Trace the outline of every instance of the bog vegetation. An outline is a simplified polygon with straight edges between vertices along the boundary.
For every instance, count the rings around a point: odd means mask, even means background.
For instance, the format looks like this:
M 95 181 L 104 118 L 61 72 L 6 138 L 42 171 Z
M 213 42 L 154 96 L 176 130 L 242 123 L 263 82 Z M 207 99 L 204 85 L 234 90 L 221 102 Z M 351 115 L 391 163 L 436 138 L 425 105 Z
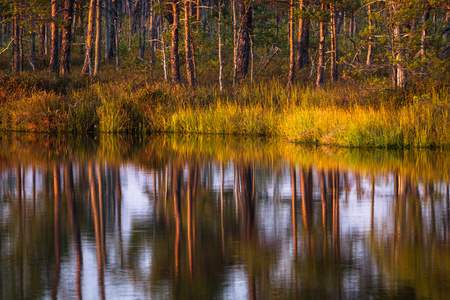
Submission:
M 70 0 L 60 1 L 24 0 L 0 0 L 0 129 L 6 131 L 74 132 L 177 132 L 256 135 L 279 137 L 292 142 L 364 147 L 450 147 L 449 91 L 450 73 L 450 6 L 448 0 L 386 0 L 382 1 L 358 0 L 334 1 L 219 0 L 173 1 L 151 0 Z

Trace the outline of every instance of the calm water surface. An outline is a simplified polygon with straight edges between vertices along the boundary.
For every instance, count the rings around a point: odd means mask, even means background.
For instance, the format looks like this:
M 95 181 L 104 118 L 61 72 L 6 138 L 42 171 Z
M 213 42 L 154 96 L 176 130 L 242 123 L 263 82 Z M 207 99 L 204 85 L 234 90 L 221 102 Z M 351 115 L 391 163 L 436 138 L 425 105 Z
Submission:
M 25 135 L 2 135 L 0 142 L 0 299 L 350 299 L 450 299 L 450 220 L 449 187 L 450 152 L 441 151 L 375 150 L 356 150 L 299 146 L 277 141 L 219 137 L 173 136 L 131 137 L 105 135 L 90 137 Z

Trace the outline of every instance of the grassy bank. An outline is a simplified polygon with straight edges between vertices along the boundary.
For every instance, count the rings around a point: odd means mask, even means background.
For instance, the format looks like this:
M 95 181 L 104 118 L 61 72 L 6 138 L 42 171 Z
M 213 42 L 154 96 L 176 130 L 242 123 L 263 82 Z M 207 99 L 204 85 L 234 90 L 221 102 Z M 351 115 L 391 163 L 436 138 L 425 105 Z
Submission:
M 437 85 L 412 87 L 406 91 L 391 91 L 385 84 L 368 80 L 361 82 L 346 81 L 321 89 L 299 85 L 289 89 L 277 81 L 269 81 L 256 85 L 243 85 L 232 91 L 221 92 L 213 87 L 201 87 L 194 90 L 157 83 L 144 78 L 128 78 L 119 74 L 117 80 L 92 80 L 88 78 L 70 77 L 55 77 L 28 75 L 17 77 L 0 76 L 0 129 L 4 131 L 59 132 L 173 132 L 219 134 L 237 134 L 279 137 L 291 142 L 321 144 L 355 147 L 423 147 L 446 148 L 450 146 L 450 98 L 448 88 Z

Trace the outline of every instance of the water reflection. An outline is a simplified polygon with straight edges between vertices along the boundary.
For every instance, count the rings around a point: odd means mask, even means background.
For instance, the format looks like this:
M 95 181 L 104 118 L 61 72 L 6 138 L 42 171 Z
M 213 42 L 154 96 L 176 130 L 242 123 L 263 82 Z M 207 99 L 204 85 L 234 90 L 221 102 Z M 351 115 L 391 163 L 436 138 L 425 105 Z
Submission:
M 450 244 L 449 154 L 445 152 L 358 150 L 303 147 L 274 141 L 254 141 L 236 138 L 179 136 L 127 137 L 119 136 L 79 137 L 17 136 L 7 135 L 0 139 L 0 299 L 48 298 L 57 299 L 173 298 L 218 299 L 377 298 L 448 298 L 450 294 Z

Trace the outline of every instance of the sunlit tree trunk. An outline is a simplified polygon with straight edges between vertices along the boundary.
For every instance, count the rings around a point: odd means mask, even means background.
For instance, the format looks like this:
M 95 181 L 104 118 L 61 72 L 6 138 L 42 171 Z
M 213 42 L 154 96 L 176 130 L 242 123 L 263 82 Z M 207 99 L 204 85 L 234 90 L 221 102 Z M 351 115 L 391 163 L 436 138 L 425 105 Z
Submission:
M 116 65 L 117 72 L 120 68 L 120 57 L 119 48 L 120 44 L 119 31 L 119 16 L 120 18 L 119 12 L 118 1 L 120 0 L 112 0 L 113 17 L 114 21 L 114 30 L 113 28 L 114 34 L 114 45 L 115 49 Z
M 290 0 L 290 6 L 289 27 L 289 69 L 288 82 L 288 86 L 292 86 L 294 82 L 295 74 L 295 64 L 294 47 L 295 49 L 294 42 L 294 29 L 295 31 L 294 22 L 294 0 Z
M 178 52 L 179 44 L 179 8 L 177 0 L 173 0 L 172 5 L 173 22 L 171 32 L 171 69 L 172 83 L 177 84 L 181 83 L 180 69 L 179 62 L 179 50 Z
M 194 87 L 196 85 L 194 73 L 194 68 L 192 52 L 191 41 L 191 34 L 190 21 L 189 19 L 191 15 L 191 7 L 190 0 L 184 0 L 184 4 L 185 18 L 184 17 L 185 25 L 185 49 L 186 65 L 187 77 L 189 86 Z
M 237 34 L 237 25 L 236 6 L 236 1 L 234 0 L 232 0 L 231 5 L 232 3 L 232 8 L 233 28 L 233 66 L 235 71 L 233 77 L 233 86 L 235 86 L 236 82 L 236 78 L 237 58 L 237 49 L 238 45 Z
M 150 38 L 150 64 L 153 65 L 155 64 L 155 51 L 156 47 L 157 31 L 157 24 L 156 20 L 157 20 L 155 12 L 152 6 L 153 6 L 153 1 L 154 0 L 150 1 L 151 6 L 150 9 L 150 28 L 149 32 Z
M 309 34 L 310 20 L 302 16 L 299 20 L 298 37 L 297 53 L 296 62 L 296 67 L 299 71 L 301 69 L 309 63 Z M 300 8 L 302 12 L 305 12 L 309 4 L 309 0 L 300 0 Z
M 422 18 L 423 22 L 421 36 L 421 48 L 420 53 L 423 60 L 424 60 L 421 72 L 422 78 L 423 79 L 425 79 L 427 70 L 427 66 L 425 61 L 427 57 L 427 24 L 428 20 L 430 16 L 430 12 L 427 10 L 423 12 L 423 14 Z
M 338 53 L 337 32 L 337 27 L 336 8 L 334 4 L 330 4 L 330 10 L 331 16 L 330 20 L 331 24 L 331 81 L 333 82 L 337 82 L 339 78 L 338 69 Z
M 88 19 L 88 26 L 86 38 L 86 48 L 84 64 L 82 70 L 82 74 L 87 74 L 92 75 L 92 54 L 93 50 L 94 30 L 95 15 L 96 7 L 96 0 L 90 0 Z
M 54 72 L 54 73 L 58 72 L 58 34 L 57 21 L 56 19 L 59 8 L 57 0 L 51 0 L 51 12 L 52 16 L 51 29 L 51 36 L 50 57 L 50 72 Z
M 19 10 L 20 10 L 19 6 L 21 5 L 19 1 L 15 1 L 14 4 L 13 28 L 13 34 L 12 55 L 12 67 L 13 73 L 17 74 L 21 72 L 20 63 L 21 58 L 20 57 L 20 45 L 19 47 L 20 41 L 20 15 Z
M 46 26 L 44 25 L 40 25 L 39 28 L 39 45 L 38 52 L 41 57 L 44 57 L 46 54 L 45 48 L 45 44 Z
M 252 33 L 252 18 L 253 14 L 251 5 L 239 2 L 240 14 L 240 25 L 238 33 L 237 52 L 235 74 L 235 82 L 237 83 L 241 80 L 245 78 L 247 74 L 250 60 L 250 37 Z
M 395 18 L 393 32 L 393 45 L 392 47 L 393 55 L 396 61 L 394 65 L 394 88 L 405 88 L 407 84 L 407 79 L 406 70 L 404 66 L 405 52 L 404 46 L 402 42 L 403 30 L 401 22 L 398 18 L 400 18 L 398 11 L 398 4 L 394 3 L 391 3 L 391 12 Z
M 221 24 L 222 10 L 222 0 L 219 1 L 219 5 L 218 28 L 218 46 L 219 66 L 219 88 L 221 92 L 224 89 L 223 84 L 223 68 L 222 49 L 222 37 L 221 30 L 222 22 Z
M 94 71 L 94 75 L 98 75 L 98 74 L 100 70 L 101 48 L 102 35 L 101 22 L 101 11 L 102 9 L 101 5 L 102 1 L 101 0 L 97 0 L 96 5 L 96 30 L 95 51 L 95 56 Z
M 64 24 L 63 28 L 62 37 L 62 52 L 61 57 L 60 70 L 61 74 L 70 73 L 70 58 L 72 38 L 73 9 L 74 0 L 65 0 L 64 4 L 63 19 Z
M 325 64 L 325 36 L 326 34 L 325 23 L 322 19 L 319 23 L 319 41 L 318 58 L 317 73 L 316 86 L 320 88 L 323 84 L 324 62 Z M 321 3 L 321 10 L 325 12 L 325 4 Z
M 368 5 L 368 11 L 369 31 L 369 37 L 368 50 L 367 54 L 366 65 L 369 66 L 372 64 L 373 46 L 373 35 L 374 25 L 372 13 L 371 5 Z

